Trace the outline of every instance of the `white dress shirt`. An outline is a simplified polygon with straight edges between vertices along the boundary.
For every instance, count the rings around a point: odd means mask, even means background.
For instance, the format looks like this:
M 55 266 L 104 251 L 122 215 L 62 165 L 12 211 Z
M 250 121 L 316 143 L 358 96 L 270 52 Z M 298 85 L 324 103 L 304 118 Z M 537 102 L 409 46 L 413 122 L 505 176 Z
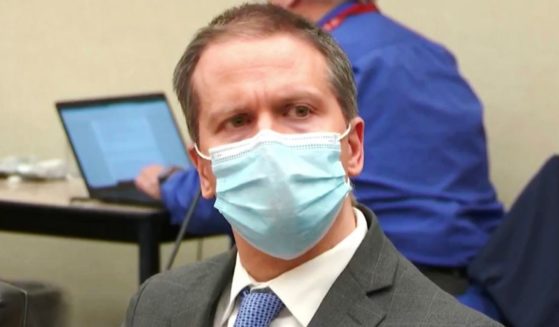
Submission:
M 355 208 L 356 228 L 345 238 L 331 249 L 295 268 L 286 272 L 267 282 L 256 282 L 243 267 L 237 254 L 235 269 L 232 280 L 223 292 L 218 303 L 214 320 L 214 327 L 233 327 L 240 304 L 239 293 L 247 286 L 252 289 L 269 288 L 281 299 L 285 306 L 276 319 L 272 321 L 270 327 L 299 327 L 308 325 L 329 290 L 351 259 L 367 233 L 367 225 L 366 220 L 362 212 Z

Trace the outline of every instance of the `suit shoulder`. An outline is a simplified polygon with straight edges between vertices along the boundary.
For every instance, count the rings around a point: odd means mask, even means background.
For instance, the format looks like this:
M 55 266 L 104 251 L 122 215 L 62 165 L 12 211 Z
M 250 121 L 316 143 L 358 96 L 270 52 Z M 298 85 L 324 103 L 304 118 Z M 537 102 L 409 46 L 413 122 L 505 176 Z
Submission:
M 390 310 L 392 313 L 388 320 L 392 323 L 396 325 L 413 321 L 422 326 L 485 326 L 489 327 L 498 326 L 503 326 L 478 312 L 458 302 L 456 298 L 442 290 L 416 269 L 409 261 L 402 257 L 399 258 L 399 268 L 397 273 L 393 291 Z
M 199 280 L 207 278 L 210 273 L 215 272 L 226 267 L 233 254 L 230 251 L 205 260 L 182 266 L 152 276 L 146 283 L 168 285 L 180 284 L 184 287 L 195 285 L 198 285 Z
M 169 321 L 183 310 L 190 300 L 194 300 L 192 295 L 206 294 L 208 289 L 216 286 L 224 277 L 229 268 L 229 264 L 234 261 L 234 256 L 230 251 L 207 260 L 156 274 L 143 283 L 138 291 L 131 299 L 127 311 L 126 326 L 165 326 Z

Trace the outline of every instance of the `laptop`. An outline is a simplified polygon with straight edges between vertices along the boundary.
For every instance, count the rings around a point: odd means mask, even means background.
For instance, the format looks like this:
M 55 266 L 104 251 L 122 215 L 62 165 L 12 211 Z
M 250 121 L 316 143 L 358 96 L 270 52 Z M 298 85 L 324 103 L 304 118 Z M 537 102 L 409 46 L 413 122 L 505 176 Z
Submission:
M 190 166 L 184 143 L 179 132 L 165 95 L 161 93 L 124 96 L 108 98 L 56 102 L 56 108 L 86 185 L 90 197 L 101 201 L 154 206 L 162 206 L 161 201 L 155 200 L 136 189 L 133 181 L 143 167 L 153 164 L 184 167 Z

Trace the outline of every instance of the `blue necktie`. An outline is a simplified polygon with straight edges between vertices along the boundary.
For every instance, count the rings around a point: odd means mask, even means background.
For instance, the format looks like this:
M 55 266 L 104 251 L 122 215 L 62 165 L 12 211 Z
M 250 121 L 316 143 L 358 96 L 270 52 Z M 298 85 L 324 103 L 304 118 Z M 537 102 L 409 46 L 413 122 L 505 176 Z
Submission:
M 241 292 L 242 299 L 234 327 L 268 327 L 272 320 L 276 318 L 280 311 L 283 309 L 284 305 L 277 295 L 273 293 L 270 289 L 255 290 L 251 292 L 247 287 Z

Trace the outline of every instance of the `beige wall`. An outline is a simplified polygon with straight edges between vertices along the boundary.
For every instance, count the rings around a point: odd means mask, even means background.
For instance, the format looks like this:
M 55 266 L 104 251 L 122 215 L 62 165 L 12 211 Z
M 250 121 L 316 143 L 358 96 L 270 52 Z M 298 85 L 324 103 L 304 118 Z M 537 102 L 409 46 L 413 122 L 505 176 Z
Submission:
M 104 95 L 162 90 L 167 93 L 179 117 L 178 106 L 171 91 L 171 73 L 178 58 L 194 30 L 206 22 L 221 9 L 238 1 L 231 0 L 207 1 L 152 1 L 1 0 L 0 5 L 0 127 L 0 157 L 10 154 L 36 154 L 43 158 L 65 156 L 67 152 L 64 136 L 53 106 L 55 100 Z M 448 46 L 458 57 L 462 70 L 486 105 L 485 115 L 490 151 L 492 177 L 504 202 L 509 205 L 532 174 L 551 153 L 559 151 L 559 62 L 559 29 L 554 18 L 559 10 L 559 2 L 551 0 L 529 2 L 517 0 L 499 1 L 476 0 L 472 1 L 426 0 L 420 1 L 384 0 L 379 2 L 385 12 Z M 63 287 L 70 303 L 71 326 L 118 326 L 129 297 L 136 287 L 137 249 L 129 245 L 0 233 L 0 277 L 38 279 L 52 282 Z M 218 251 L 227 247 L 223 239 L 206 248 L 206 253 Z M 192 247 L 182 256 L 181 261 L 192 260 Z M 184 131 L 184 124 L 180 118 L 179 122 Z
M 0 108 L 2 115 L 0 122 L 0 138 L 18 141 L 4 143 L 0 147 L 0 156 L 11 154 L 35 154 L 42 157 L 61 156 L 65 155 L 65 138 L 54 108 L 55 100 L 160 90 L 166 91 L 178 112 L 178 106 L 172 94 L 171 77 L 175 65 L 194 31 L 227 6 L 239 2 L 234 0 L 192 1 L 115 1 L 57 0 L 51 1 L 29 0 L 1 0 L 0 5 Z

